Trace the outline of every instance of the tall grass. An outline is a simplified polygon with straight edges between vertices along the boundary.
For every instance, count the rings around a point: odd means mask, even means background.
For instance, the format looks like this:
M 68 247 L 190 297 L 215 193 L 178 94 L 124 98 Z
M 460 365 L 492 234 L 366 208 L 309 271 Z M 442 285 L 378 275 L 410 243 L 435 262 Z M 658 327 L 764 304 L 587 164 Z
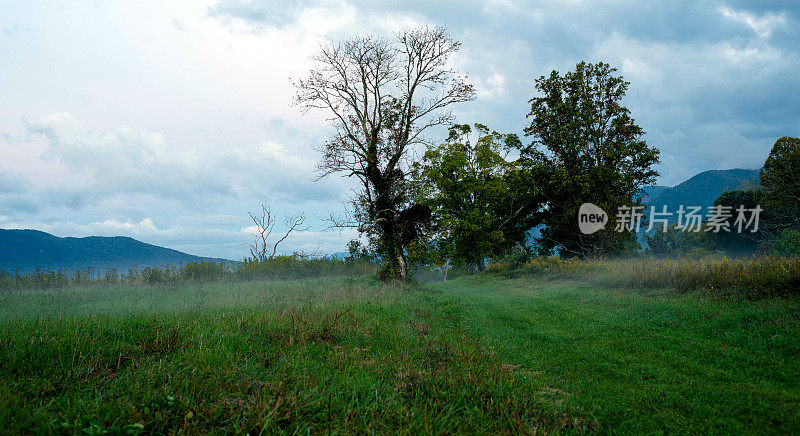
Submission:
M 566 279 L 579 279 L 605 286 L 647 289 L 671 289 L 683 291 L 700 290 L 722 295 L 739 295 L 747 297 L 768 297 L 800 294 L 800 257 L 783 257 L 767 256 L 761 257 L 731 259 L 727 258 L 698 260 L 690 259 L 658 259 L 654 258 L 619 260 L 599 260 L 536 258 L 518 266 L 507 263 L 500 263 L 490 266 L 490 272 L 511 277 L 535 276 Z
M 332 279 L 240 282 L 233 303 L 220 295 L 231 283 L 131 286 L 127 295 L 82 289 L 4 294 L 16 317 L 9 319 L 0 312 L 0 434 L 395 434 L 534 433 L 541 429 L 581 432 L 596 426 L 595 421 L 576 412 L 566 416 L 536 380 L 506 364 L 487 346 L 459 329 L 459 307 L 449 298 L 395 283 L 382 284 L 360 277 L 341 277 Z M 72 302 L 88 300 L 94 304 L 78 307 L 67 316 L 60 312 L 40 314 L 26 303 L 34 295 L 56 293 Z M 213 300 L 201 308 L 179 307 L 180 302 L 206 301 L 211 293 Z M 142 311 L 137 304 L 152 297 L 153 312 Z M 114 307 L 119 299 L 129 307 Z M 102 291 L 118 292 L 116 286 Z
M 262 260 L 246 259 L 241 262 L 231 263 L 202 261 L 185 263 L 178 265 L 149 266 L 141 269 L 134 267 L 123 273 L 111 268 L 99 274 L 91 269 L 71 271 L 60 271 L 37 270 L 27 273 L 0 271 L 0 290 L 41 289 L 62 288 L 98 284 L 151 284 L 209 282 L 218 280 L 287 279 L 362 274 L 368 274 L 374 270 L 374 266 L 366 261 L 326 257 L 314 258 L 298 255 L 291 255 Z

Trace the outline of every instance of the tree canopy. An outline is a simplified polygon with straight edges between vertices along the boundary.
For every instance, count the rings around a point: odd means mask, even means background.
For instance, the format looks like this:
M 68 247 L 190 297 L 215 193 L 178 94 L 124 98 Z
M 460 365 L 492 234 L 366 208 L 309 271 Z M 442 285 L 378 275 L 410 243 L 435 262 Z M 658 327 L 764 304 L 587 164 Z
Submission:
M 521 143 L 517 135 L 498 133 L 481 124 L 458 124 L 450 127 L 448 139 L 440 145 L 427 149 L 422 162 L 415 167 L 416 179 L 420 185 L 421 195 L 430 206 L 433 212 L 435 227 L 426 249 L 439 252 L 440 257 L 459 263 L 463 263 L 480 270 L 484 269 L 486 257 L 500 255 L 516 244 L 523 244 L 528 230 L 534 225 L 539 211 L 539 190 L 529 175 L 517 162 L 508 160 L 509 151 L 520 149 Z
M 542 76 L 535 81 L 536 96 L 531 100 L 530 123 L 524 133 L 534 141 L 522 149 L 521 160 L 527 168 L 540 168 L 538 174 L 546 174 L 540 181 L 546 195 L 547 213 L 538 243 L 541 251 L 546 254 L 556 250 L 563 256 L 598 256 L 623 250 L 636 243 L 631 235 L 614 231 L 613 225 L 590 235 L 580 234 L 577 224 L 577 214 L 581 203 L 590 202 L 601 207 L 613 217 L 618 207 L 640 204 L 637 194 L 643 186 L 653 184 L 658 173 L 653 169 L 659 158 L 659 151 L 643 140 L 644 131 L 632 118 L 629 110 L 620 103 L 630 85 L 611 66 L 601 62 L 596 64 L 579 62 L 574 70 L 564 74 L 554 71 L 547 77 Z
M 763 198 L 770 217 L 767 228 L 774 235 L 785 229 L 800 229 L 800 138 L 788 137 L 782 137 L 776 141 L 764 164 L 760 177 L 760 188 L 763 193 Z

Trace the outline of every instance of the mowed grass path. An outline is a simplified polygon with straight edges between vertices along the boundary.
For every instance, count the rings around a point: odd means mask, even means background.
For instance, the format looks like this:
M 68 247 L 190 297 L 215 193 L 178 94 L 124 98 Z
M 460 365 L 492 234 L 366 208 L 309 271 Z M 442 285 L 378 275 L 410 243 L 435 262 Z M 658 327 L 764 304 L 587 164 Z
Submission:
M 670 433 L 800 433 L 800 301 L 792 299 L 754 301 L 705 299 L 697 295 L 684 295 L 611 291 L 580 283 L 474 278 L 432 285 L 434 289 L 456 297 L 463 310 L 463 328 L 486 345 L 494 347 L 501 359 L 531 373 L 552 390 L 554 397 L 561 397 L 568 413 L 596 420 L 604 431 Z
M 219 283 L 145 287 L 116 287 L 0 294 L 0 427 L 11 433 L 123 434 L 142 433 L 260 433 L 352 432 L 497 433 L 565 432 L 800 433 L 800 305 L 797 300 L 743 301 L 701 299 L 697 296 L 610 291 L 579 283 L 481 277 L 427 285 L 384 285 L 365 278 L 337 278 L 276 282 Z

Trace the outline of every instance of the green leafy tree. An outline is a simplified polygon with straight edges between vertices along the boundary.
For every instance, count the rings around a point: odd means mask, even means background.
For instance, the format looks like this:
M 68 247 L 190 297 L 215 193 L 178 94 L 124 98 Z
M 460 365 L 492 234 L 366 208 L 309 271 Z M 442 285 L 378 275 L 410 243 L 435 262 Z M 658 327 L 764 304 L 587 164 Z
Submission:
M 760 176 L 760 188 L 763 194 L 764 207 L 768 216 L 765 225 L 765 230 L 771 237 L 775 237 L 786 229 L 800 229 L 800 138 L 788 137 L 782 137 L 776 141 L 765 163 Z
M 800 231 L 788 229 L 784 229 L 775 239 L 772 245 L 771 250 L 772 253 L 779 256 L 800 256 Z
M 709 240 L 709 246 L 715 250 L 720 250 L 733 255 L 748 255 L 759 251 L 763 238 L 763 231 L 752 232 L 752 227 L 738 231 L 736 222 L 738 214 L 737 209 L 743 206 L 747 211 L 744 216 L 749 218 L 753 209 L 761 205 L 763 194 L 755 189 L 724 191 L 714 202 L 714 206 L 728 207 L 732 215 L 726 220 L 729 231 L 712 232 L 704 233 Z M 763 228 L 764 215 L 760 213 L 759 220 L 759 231 Z
M 350 240 L 347 244 L 348 254 L 348 258 L 357 261 L 366 261 L 370 262 L 374 260 L 374 255 L 370 250 L 369 246 L 362 244 L 361 241 L 353 239 L 355 240 Z
M 709 253 L 713 252 L 710 240 L 710 233 L 704 233 L 702 226 L 699 232 L 689 231 L 682 231 L 674 225 L 668 227 L 666 231 L 659 229 L 643 237 L 650 254 L 657 257 L 664 258 L 686 257 L 690 252 Z
M 638 245 L 631 232 L 616 232 L 613 225 L 590 235 L 581 234 L 577 225 L 577 214 L 581 203 L 590 202 L 605 209 L 613 219 L 618 207 L 641 204 L 637 195 L 641 188 L 654 183 L 658 173 L 652 168 L 658 161 L 660 151 L 644 142 L 644 130 L 635 123 L 628 109 L 620 103 L 630 85 L 607 64 L 580 62 L 575 70 L 564 74 L 554 71 L 547 77 L 542 76 L 535 81 L 535 88 L 539 95 L 531 99 L 530 124 L 524 132 L 534 141 L 522 149 L 521 160 L 527 168 L 537 168 L 536 173 L 545 175 L 539 182 L 546 192 L 547 213 L 538 243 L 541 253 L 548 254 L 555 250 L 565 257 L 591 257 L 623 252 Z
M 539 193 L 528 171 L 523 170 L 518 163 L 508 159 L 509 151 L 519 149 L 522 144 L 516 135 L 499 133 L 477 123 L 473 126 L 463 124 L 451 126 L 447 140 L 441 145 L 429 148 L 415 170 L 421 192 L 419 194 L 432 209 L 435 225 L 426 251 L 436 253 L 440 262 L 450 260 L 459 263 L 464 263 L 475 269 L 484 270 L 486 258 L 502 254 L 515 245 L 524 243 L 527 231 L 535 224 L 539 209 Z

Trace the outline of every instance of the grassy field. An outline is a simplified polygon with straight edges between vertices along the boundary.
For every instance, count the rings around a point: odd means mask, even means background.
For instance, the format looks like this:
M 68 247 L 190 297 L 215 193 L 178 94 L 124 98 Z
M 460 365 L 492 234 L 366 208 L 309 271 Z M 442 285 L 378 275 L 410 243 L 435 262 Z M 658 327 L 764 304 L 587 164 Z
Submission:
M 119 434 L 224 432 L 228 433 L 385 432 L 557 432 L 800 433 L 800 300 L 794 296 L 753 301 L 702 297 L 698 294 L 608 289 L 578 281 L 480 276 L 426 285 L 385 285 L 366 278 L 348 278 L 143 286 L 128 285 L 4 293 L 0 297 L 0 427 L 11 433 Z

